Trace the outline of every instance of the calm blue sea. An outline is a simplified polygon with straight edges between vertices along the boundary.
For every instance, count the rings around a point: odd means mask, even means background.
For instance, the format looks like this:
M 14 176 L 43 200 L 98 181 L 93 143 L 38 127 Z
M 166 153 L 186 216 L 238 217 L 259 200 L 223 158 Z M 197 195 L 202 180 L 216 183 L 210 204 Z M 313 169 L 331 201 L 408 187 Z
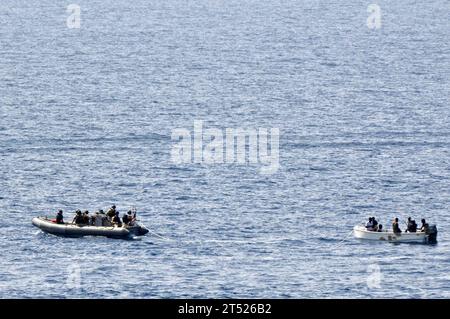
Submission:
M 80 29 L 66 27 L 68 2 L 52 0 L 1 0 L 0 13 L 0 298 L 218 298 L 450 298 L 450 107 L 450 8 L 447 0 L 362 1 L 170 0 L 151 1 L 73 0 L 81 9 Z M 206 128 L 280 128 L 280 167 L 274 175 L 261 175 L 259 165 L 215 164 L 175 164 L 171 161 L 172 131 L 177 128 L 193 129 L 194 120 L 202 120 Z M 129 241 L 100 238 L 67 239 L 45 234 L 31 225 L 31 218 L 64 209 L 67 219 L 75 209 L 104 209 L 115 203 L 122 213 L 135 205 L 144 224 L 152 230 L 147 236 Z M 364 221 L 372 215 L 388 228 L 391 218 L 423 218 L 439 226 L 437 246 L 361 242 L 350 235 L 353 226 Z M 381 28 L 368 28 L 368 6 L 374 2 L 381 10 Z

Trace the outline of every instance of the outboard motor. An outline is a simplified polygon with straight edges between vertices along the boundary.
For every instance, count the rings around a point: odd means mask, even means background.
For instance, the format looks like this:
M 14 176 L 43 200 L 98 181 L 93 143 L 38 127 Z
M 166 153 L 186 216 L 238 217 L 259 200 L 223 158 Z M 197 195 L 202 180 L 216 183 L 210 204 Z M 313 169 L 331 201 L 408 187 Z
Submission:
M 149 230 L 143 225 L 137 222 L 135 222 L 133 226 L 129 227 L 128 228 L 129 232 L 136 236 L 143 236 L 148 233 L 149 233 Z
M 438 233 L 436 225 L 430 225 L 427 230 L 426 233 L 428 235 L 427 239 L 428 243 L 436 243 L 437 241 L 437 233 Z
M 145 226 L 141 225 L 139 225 L 138 232 L 138 236 L 142 236 L 148 233 L 149 231 Z

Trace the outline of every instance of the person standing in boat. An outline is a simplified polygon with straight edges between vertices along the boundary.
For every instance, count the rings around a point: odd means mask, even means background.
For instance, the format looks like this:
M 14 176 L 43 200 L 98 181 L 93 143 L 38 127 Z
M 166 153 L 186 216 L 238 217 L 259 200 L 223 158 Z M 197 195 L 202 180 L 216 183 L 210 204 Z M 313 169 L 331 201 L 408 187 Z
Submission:
M 393 223 L 392 225 L 394 234 L 395 233 L 400 233 L 402 232 L 399 226 L 398 219 L 399 218 L 395 218 Z
M 59 224 L 64 224 L 63 215 L 63 211 L 61 210 L 59 210 L 56 217 L 56 223 Z

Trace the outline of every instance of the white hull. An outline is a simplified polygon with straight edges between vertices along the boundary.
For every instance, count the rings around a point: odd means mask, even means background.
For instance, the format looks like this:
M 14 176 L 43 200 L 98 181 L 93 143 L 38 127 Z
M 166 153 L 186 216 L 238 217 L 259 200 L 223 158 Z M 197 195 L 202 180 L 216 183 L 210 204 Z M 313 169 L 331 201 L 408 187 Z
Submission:
M 132 236 L 141 236 L 149 232 L 146 228 L 139 225 L 131 227 L 120 227 L 112 226 L 114 227 L 98 226 L 78 225 L 67 223 L 61 224 L 57 224 L 44 217 L 37 217 L 32 220 L 33 225 L 39 228 L 43 231 L 52 234 L 61 236 L 72 237 L 95 236 L 102 236 L 116 238 L 126 238 Z
M 363 226 L 355 226 L 353 230 L 354 236 L 360 239 L 373 240 L 395 242 L 407 242 L 424 243 L 428 243 L 428 236 L 425 232 L 407 233 L 395 233 L 387 231 L 377 232 L 373 231 L 369 231 Z

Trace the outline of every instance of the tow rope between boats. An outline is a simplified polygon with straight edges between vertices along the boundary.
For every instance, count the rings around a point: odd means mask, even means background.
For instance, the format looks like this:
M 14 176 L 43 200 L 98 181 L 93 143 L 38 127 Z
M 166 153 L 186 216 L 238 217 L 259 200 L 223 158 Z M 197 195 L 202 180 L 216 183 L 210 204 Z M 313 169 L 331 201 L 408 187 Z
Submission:
M 353 231 L 353 229 L 346 235 L 347 236 L 338 243 L 336 248 L 340 247 L 344 242 L 344 241 L 348 239 L 348 237 L 352 235 Z

